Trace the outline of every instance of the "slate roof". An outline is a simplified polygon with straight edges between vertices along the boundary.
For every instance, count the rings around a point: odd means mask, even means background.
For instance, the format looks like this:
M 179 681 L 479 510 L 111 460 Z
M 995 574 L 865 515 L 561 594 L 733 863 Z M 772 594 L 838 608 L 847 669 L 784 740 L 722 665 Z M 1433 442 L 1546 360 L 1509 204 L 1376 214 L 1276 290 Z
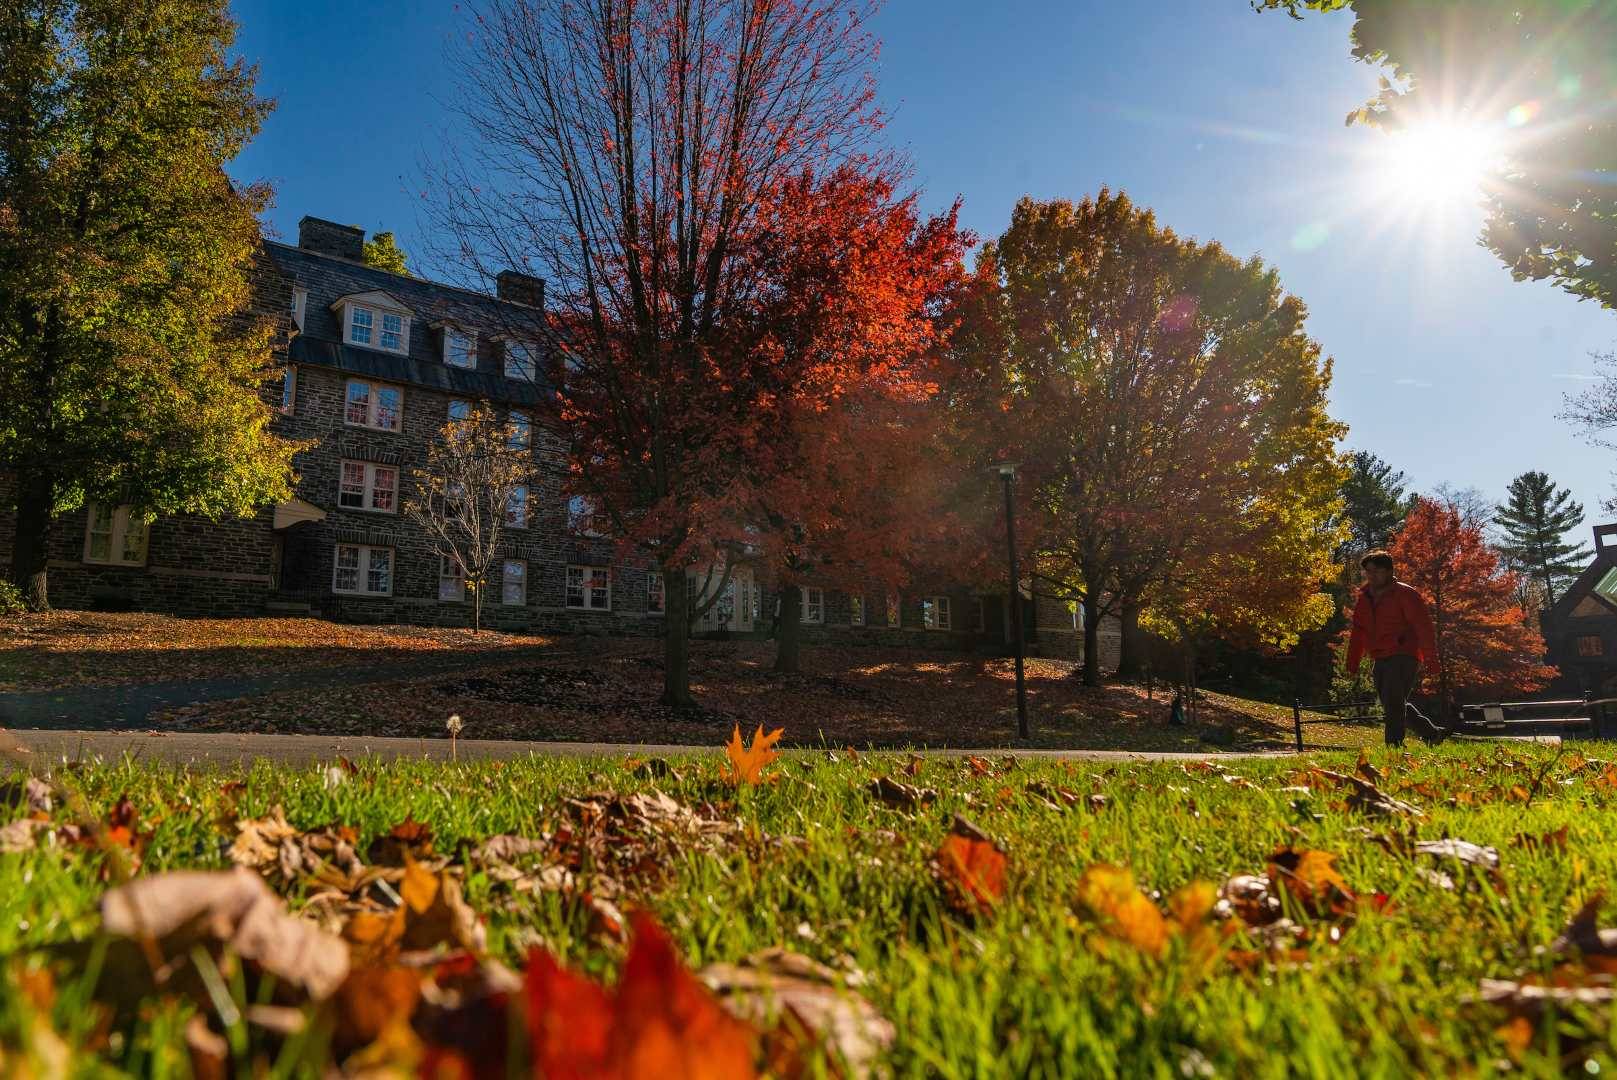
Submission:
M 532 404 L 548 391 L 542 362 L 535 382 L 507 379 L 503 373 L 503 351 L 495 337 L 505 334 L 538 342 L 541 356 L 554 352 L 554 338 L 544 326 L 542 311 L 454 286 L 396 274 L 348 260 L 272 241 L 266 247 L 278 268 L 306 293 L 303 330 L 290 343 L 289 358 L 295 363 L 319 365 L 361 375 L 507 403 Z M 378 291 L 387 292 L 412 311 L 408 355 L 345 344 L 338 314 L 329 309 L 339 297 Z M 433 326 L 447 322 L 477 336 L 477 369 L 463 369 L 443 364 L 440 331 Z

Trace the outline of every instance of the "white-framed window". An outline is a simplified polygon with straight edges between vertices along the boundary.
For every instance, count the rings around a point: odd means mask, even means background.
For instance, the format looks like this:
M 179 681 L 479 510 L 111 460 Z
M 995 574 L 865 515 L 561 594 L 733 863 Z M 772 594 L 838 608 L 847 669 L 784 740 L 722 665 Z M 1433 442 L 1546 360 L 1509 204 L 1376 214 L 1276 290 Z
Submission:
M 447 408 L 447 422 L 458 424 L 463 423 L 469 419 L 471 405 L 469 401 L 461 399 L 450 399 Z
M 407 353 L 410 318 L 406 314 L 349 302 L 345 305 L 347 316 L 345 326 L 347 343 L 398 353 Z
M 298 331 L 302 332 L 305 327 L 305 322 L 307 302 L 307 289 L 296 286 L 292 291 L 291 297 L 290 310 L 293 321 Z
M 595 527 L 595 518 L 593 504 L 587 496 L 577 495 L 568 498 L 568 528 L 579 535 L 590 537 L 598 537 L 603 534 Z
M 443 361 L 448 365 L 465 369 L 476 369 L 476 341 L 474 337 L 453 327 L 445 327 L 443 334 Z
M 529 414 L 521 411 L 513 411 L 509 414 L 508 425 L 508 449 L 515 451 L 525 451 L 531 447 L 531 432 L 532 422 Z
M 280 399 L 278 411 L 285 415 L 292 415 L 295 409 L 296 389 L 296 367 L 289 364 L 282 369 L 282 379 Z
M 901 599 L 898 593 L 889 593 L 886 597 L 886 625 L 891 628 L 898 628 L 901 624 Z
M 505 559 L 501 565 L 501 604 L 508 606 L 524 606 L 526 602 L 527 563 L 523 560 Z
M 347 383 L 345 406 L 345 423 L 350 426 L 359 426 L 386 431 L 399 431 L 401 426 L 403 391 L 397 387 L 351 378 Z
M 335 549 L 333 591 L 337 593 L 391 596 L 393 575 L 393 549 L 364 545 L 338 544 Z
M 972 599 L 973 625 L 976 631 L 980 633 L 986 632 L 986 605 L 983 597 L 978 596 Z
M 127 505 L 111 507 L 100 504 L 89 504 L 83 560 L 87 563 L 130 566 L 141 566 L 146 564 L 149 536 L 148 524 L 132 513 L 132 508 Z
M 512 490 L 508 496 L 506 506 L 505 522 L 508 527 L 517 528 L 526 528 L 528 523 L 528 502 L 529 490 L 526 485 L 519 485 Z
M 514 340 L 506 340 L 504 344 L 504 373 L 507 378 L 520 379 L 533 382 L 537 369 L 534 347 L 528 343 Z
M 824 604 L 823 589 L 811 587 L 800 587 L 801 606 L 800 615 L 800 622 L 807 624 L 818 624 L 824 621 Z
M 585 610 L 611 610 L 611 584 L 609 568 L 568 565 L 566 573 L 566 607 Z
M 341 463 L 339 489 L 339 508 L 391 513 L 395 513 L 397 509 L 398 470 L 394 467 L 344 459 Z
M 439 588 L 438 599 L 443 602 L 456 602 L 465 600 L 466 583 L 464 575 L 457 560 L 441 555 L 440 561 Z
M 662 573 L 653 572 L 648 574 L 647 612 L 654 614 L 663 614 L 666 610 L 664 584 Z
M 950 598 L 946 596 L 930 596 L 922 599 L 923 626 L 930 630 L 951 630 L 951 617 Z
M 854 594 L 849 596 L 850 614 L 850 626 L 865 626 L 865 610 L 864 597 L 858 594 Z

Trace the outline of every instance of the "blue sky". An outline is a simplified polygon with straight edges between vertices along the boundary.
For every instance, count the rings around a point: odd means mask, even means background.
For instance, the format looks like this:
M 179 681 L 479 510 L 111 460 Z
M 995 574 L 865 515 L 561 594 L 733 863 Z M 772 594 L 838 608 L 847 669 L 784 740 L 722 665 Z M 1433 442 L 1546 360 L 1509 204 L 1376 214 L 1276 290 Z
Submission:
M 935 207 L 962 196 L 964 223 L 986 237 L 1002 232 L 1017 197 L 1079 197 L 1104 185 L 1124 190 L 1178 231 L 1275 264 L 1286 288 L 1309 304 L 1311 333 L 1334 359 L 1333 413 L 1350 426 L 1347 446 L 1372 450 L 1408 473 L 1417 491 L 1443 484 L 1478 488 L 1496 500 L 1518 472 L 1537 467 L 1572 488 L 1594 520 L 1617 467 L 1617 454 L 1589 446 L 1555 417 L 1565 393 L 1588 385 L 1591 351 L 1617 349 L 1617 316 L 1540 284 L 1518 284 L 1475 240 L 1480 214 L 1459 204 L 1433 208 L 1375 195 L 1382 135 L 1342 122 L 1373 91 L 1375 73 L 1349 60 L 1347 18 L 1255 15 L 1244 0 L 1163 0 L 1142 4 L 1076 0 L 889 0 L 876 25 L 883 43 L 880 95 L 891 116 L 885 136 L 912 157 L 917 183 Z M 260 66 L 260 92 L 279 102 L 263 132 L 233 166 L 237 177 L 270 180 L 278 192 L 268 223 L 283 239 L 295 239 L 297 220 L 306 213 L 397 233 L 406 251 L 421 250 L 421 161 L 453 134 L 453 119 L 441 105 L 454 89 L 444 50 L 465 14 L 451 3 L 407 0 L 286 4 L 283 0 L 236 0 L 240 53 Z

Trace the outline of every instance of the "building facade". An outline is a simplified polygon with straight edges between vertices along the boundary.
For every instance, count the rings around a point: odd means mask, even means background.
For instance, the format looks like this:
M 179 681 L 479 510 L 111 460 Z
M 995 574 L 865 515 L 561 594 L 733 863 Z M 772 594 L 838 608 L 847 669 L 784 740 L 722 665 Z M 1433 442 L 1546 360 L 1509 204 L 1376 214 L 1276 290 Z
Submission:
M 469 625 L 472 605 L 463 583 L 447 571 L 427 534 L 402 513 L 413 475 L 456 412 L 481 402 L 526 433 L 537 479 L 508 506 L 503 546 L 483 604 L 484 625 L 511 631 L 657 633 L 662 623 L 663 583 L 643 565 L 614 561 L 612 544 L 576 529 L 563 488 L 569 444 L 544 407 L 553 356 L 543 321 L 543 282 L 515 272 L 499 274 L 494 297 L 364 265 L 362 230 L 309 217 L 300 222 L 297 246 L 267 242 L 253 271 L 254 313 L 274 319 L 281 377 L 266 389 L 277 433 L 306 444 L 293 460 L 298 477 L 294 497 L 243 520 L 214 521 L 179 514 L 143 523 L 125 506 L 89 506 L 55 521 L 49 565 L 50 598 L 56 607 L 140 609 L 190 615 L 313 614 L 342 621 Z M 802 608 L 807 640 L 999 650 L 1010 640 L 1005 597 L 943 587 L 924 595 L 874 596 L 806 588 Z M 742 567 L 695 629 L 698 634 L 761 635 L 770 631 L 776 600 Z M 1024 606 L 1030 653 L 1077 659 L 1083 639 L 1067 603 L 1035 597 Z M 0 562 L 9 563 L 13 524 L 0 516 Z M 1116 628 L 1103 635 L 1103 666 L 1115 667 Z
M 1596 698 L 1617 697 L 1617 523 L 1594 527 L 1594 559 L 1560 598 L 1543 613 L 1541 623 L 1549 662 L 1561 673 L 1552 688 L 1557 695 L 1577 696 L 1587 693 Z

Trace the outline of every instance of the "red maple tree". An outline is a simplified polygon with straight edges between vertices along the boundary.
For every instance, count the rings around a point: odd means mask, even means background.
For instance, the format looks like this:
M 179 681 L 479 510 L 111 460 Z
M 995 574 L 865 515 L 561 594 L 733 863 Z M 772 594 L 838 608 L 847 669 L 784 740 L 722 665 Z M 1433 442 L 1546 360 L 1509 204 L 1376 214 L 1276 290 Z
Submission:
M 887 591 L 904 587 L 915 561 L 955 531 L 939 478 L 931 400 L 936 392 L 935 369 L 946 328 L 937 316 L 963 275 L 963 251 L 972 239 L 956 226 L 957 206 L 927 220 L 918 217 L 915 197 L 896 198 L 893 181 L 879 168 L 842 167 L 821 180 L 806 173 L 770 206 L 758 264 L 768 283 L 748 317 L 732 324 L 748 337 L 731 345 L 744 353 L 780 357 L 779 370 L 798 374 L 763 406 L 768 419 L 747 463 L 753 503 L 740 511 L 764 578 L 778 587 L 782 598 L 777 671 L 799 670 L 799 586 L 822 583 Z
M 762 269 L 779 243 L 771 229 L 785 221 L 829 248 L 846 239 L 814 200 L 794 205 L 804 179 L 847 167 L 864 176 L 886 176 L 892 163 L 861 157 L 864 141 L 879 125 L 870 78 L 877 44 L 866 28 L 872 6 L 865 0 L 639 0 L 607 5 L 550 4 L 531 0 L 482 0 L 462 59 L 463 114 L 473 131 L 439 176 L 439 215 L 462 267 L 486 280 L 507 266 L 543 273 L 565 367 L 553 414 L 571 445 L 574 490 L 589 498 L 594 528 L 655 563 L 669 583 L 683 582 L 690 567 L 729 565 L 748 550 L 748 511 L 779 474 L 774 446 L 781 401 L 801 388 L 837 384 L 822 352 L 754 348 L 750 323 L 778 286 Z M 728 568 L 715 589 L 692 605 L 684 587 L 667 588 L 663 700 L 670 705 L 689 705 L 689 625 L 728 586 Z
M 1455 505 L 1419 496 L 1389 549 L 1397 565 L 1399 577 L 1419 590 L 1430 604 L 1436 633 L 1439 694 L 1445 712 L 1451 708 L 1460 689 L 1492 692 L 1529 692 L 1546 684 L 1556 673 L 1543 660 L 1546 651 L 1542 635 L 1517 601 L 1518 576 L 1502 566 L 1477 525 L 1466 521 Z

